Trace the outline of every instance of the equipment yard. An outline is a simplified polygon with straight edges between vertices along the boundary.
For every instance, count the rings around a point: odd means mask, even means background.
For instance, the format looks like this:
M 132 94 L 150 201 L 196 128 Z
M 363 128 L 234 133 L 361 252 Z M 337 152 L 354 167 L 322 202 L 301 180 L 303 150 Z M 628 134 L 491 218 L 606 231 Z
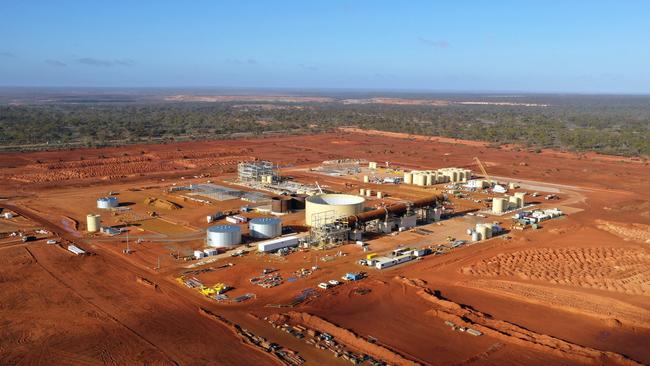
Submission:
M 519 146 L 491 147 L 486 143 L 347 128 L 323 134 L 22 153 L 0 153 L 0 364 L 313 365 L 456 365 L 481 364 L 506 365 L 637 365 L 650 363 L 650 167 L 643 160 L 546 150 L 535 152 Z

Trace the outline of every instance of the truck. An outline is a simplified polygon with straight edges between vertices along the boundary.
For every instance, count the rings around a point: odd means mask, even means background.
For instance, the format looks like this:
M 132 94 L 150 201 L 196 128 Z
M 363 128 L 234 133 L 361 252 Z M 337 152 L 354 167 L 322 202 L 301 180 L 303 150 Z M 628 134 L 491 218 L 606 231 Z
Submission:
M 26 242 L 35 241 L 37 238 L 34 236 L 23 236 L 22 238 L 22 242 Z

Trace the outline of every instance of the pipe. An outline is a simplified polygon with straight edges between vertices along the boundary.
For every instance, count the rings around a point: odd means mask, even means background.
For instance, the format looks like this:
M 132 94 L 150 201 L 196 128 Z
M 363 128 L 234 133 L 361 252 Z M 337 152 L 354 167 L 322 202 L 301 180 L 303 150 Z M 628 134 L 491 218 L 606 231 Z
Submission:
M 390 214 L 399 215 L 406 212 L 409 204 L 405 202 L 400 202 L 392 205 L 365 212 L 348 217 L 348 224 L 351 225 L 357 223 L 362 223 L 387 217 Z M 410 206 L 416 208 L 430 206 L 443 202 L 447 199 L 447 196 L 443 194 L 420 199 L 412 202 Z

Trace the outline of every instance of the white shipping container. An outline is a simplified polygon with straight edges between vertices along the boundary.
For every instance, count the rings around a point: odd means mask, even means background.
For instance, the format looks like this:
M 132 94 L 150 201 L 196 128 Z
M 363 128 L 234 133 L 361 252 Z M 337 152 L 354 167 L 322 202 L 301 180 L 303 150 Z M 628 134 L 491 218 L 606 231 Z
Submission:
M 85 254 L 85 251 L 82 249 L 74 245 L 68 245 L 67 249 L 71 252 L 77 255 L 81 255 Z
M 282 237 L 261 242 L 258 243 L 258 252 L 269 252 L 284 248 L 296 246 L 298 245 L 298 236 L 289 236 L 287 237 Z

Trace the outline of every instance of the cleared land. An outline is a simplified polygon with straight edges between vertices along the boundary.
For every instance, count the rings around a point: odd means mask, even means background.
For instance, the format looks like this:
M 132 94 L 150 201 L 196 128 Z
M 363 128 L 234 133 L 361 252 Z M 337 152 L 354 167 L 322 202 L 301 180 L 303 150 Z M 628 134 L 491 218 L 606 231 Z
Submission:
M 287 361 L 252 341 L 248 333 L 278 344 L 289 354 L 297 353 L 309 365 L 347 365 L 347 361 L 272 326 L 270 320 L 330 333 L 345 349 L 401 364 L 461 365 L 474 364 L 516 365 L 581 364 L 630 365 L 650 363 L 650 249 L 647 242 L 650 223 L 650 167 L 640 161 L 597 155 L 578 155 L 548 150 L 540 153 L 493 148 L 473 142 L 350 130 L 328 134 L 62 151 L 0 154 L 0 206 L 19 214 L 11 220 L 0 219 L 1 232 L 42 228 L 51 233 L 27 244 L 8 237 L 0 239 L 0 364 L 280 364 Z M 250 253 L 241 257 L 224 256 L 199 267 L 177 258 L 203 246 L 207 215 L 251 204 L 240 200 L 200 203 L 167 191 L 171 186 L 207 182 L 231 186 L 238 161 L 260 158 L 279 163 L 282 173 L 308 185 L 317 181 L 326 189 L 355 194 L 362 188 L 386 192 L 386 199 L 369 198 L 367 207 L 430 195 L 444 189 L 396 185 L 364 184 L 359 175 L 326 176 L 313 170 L 322 160 L 360 158 L 412 169 L 457 166 L 477 170 L 471 159 L 479 155 L 492 175 L 521 183 L 522 189 L 553 193 L 561 197 L 556 201 L 537 200 L 537 207 L 559 207 L 571 213 L 564 218 L 545 222 L 539 230 L 512 231 L 503 236 L 381 271 L 355 264 L 367 254 L 352 244 L 329 250 L 304 250 L 283 257 Z M 508 216 L 483 218 L 464 215 L 482 208 L 471 199 L 452 199 L 458 217 L 422 227 L 427 230 L 372 237 L 367 240 L 374 252 L 384 253 L 398 246 L 449 246 L 445 236 L 463 237 L 466 228 L 478 222 L 501 221 L 509 229 Z M 251 299 L 218 302 L 178 283 L 178 277 L 195 277 L 207 285 L 226 283 L 234 288 L 227 293 L 231 300 L 251 293 Z M 122 254 L 127 238 L 85 233 L 85 214 L 99 211 L 105 224 L 128 229 L 133 255 Z M 367 271 L 368 278 L 322 291 L 315 286 L 350 271 Z M 114 214 L 96 209 L 95 199 L 114 192 L 126 210 Z M 45 244 L 45 237 L 73 242 L 96 255 L 77 257 L 57 245 Z M 282 283 L 268 289 L 250 282 L 251 277 L 261 277 L 263 268 L 274 268 Z M 298 212 L 282 216 L 283 224 L 304 232 L 304 213 Z M 178 209 L 158 209 L 144 202 L 150 196 L 179 204 Z M 450 328 L 445 321 L 482 331 L 477 337 Z M 318 265 L 315 271 L 299 271 Z

